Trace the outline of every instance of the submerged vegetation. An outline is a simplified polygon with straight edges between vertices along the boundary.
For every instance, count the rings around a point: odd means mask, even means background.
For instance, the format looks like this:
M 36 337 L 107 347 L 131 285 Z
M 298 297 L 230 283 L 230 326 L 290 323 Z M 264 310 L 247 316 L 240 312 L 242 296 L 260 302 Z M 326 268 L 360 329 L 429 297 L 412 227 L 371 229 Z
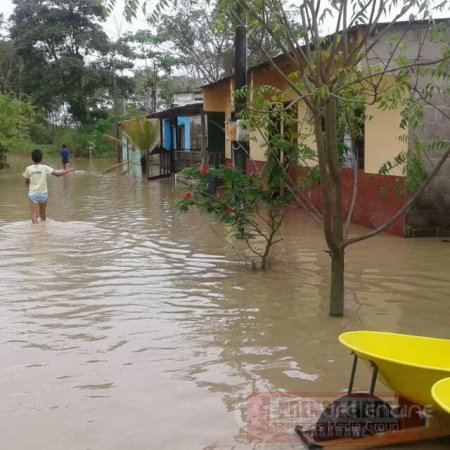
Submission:
M 292 199 L 288 191 L 284 189 L 284 178 L 274 173 L 262 176 L 245 174 L 230 163 L 220 168 L 210 168 L 204 165 L 185 169 L 184 174 L 192 187 L 184 193 L 178 206 L 181 211 L 186 212 L 192 207 L 198 208 L 201 212 L 214 215 L 221 222 L 229 226 L 233 238 L 244 241 L 252 256 L 256 258 L 257 263 L 253 260 L 252 267 L 259 267 L 263 270 L 269 269 L 273 254 L 273 247 L 282 240 L 279 232 L 285 216 L 285 209 Z

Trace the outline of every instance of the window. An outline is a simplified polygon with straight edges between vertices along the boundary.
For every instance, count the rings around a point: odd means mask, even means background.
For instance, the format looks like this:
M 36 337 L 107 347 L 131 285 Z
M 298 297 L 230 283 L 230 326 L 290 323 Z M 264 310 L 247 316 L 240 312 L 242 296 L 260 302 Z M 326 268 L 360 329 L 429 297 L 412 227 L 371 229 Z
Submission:
M 354 110 L 354 113 L 350 119 L 347 129 L 344 132 L 340 147 L 341 167 L 350 168 L 354 168 L 356 163 L 356 168 L 364 170 L 365 148 L 365 114 L 363 109 Z

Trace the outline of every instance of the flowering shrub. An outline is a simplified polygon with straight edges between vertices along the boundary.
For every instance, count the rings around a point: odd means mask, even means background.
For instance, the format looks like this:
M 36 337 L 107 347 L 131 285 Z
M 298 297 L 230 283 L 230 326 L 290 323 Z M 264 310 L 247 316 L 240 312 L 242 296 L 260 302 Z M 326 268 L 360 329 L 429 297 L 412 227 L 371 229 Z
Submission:
M 193 192 L 185 192 L 182 197 L 187 200 L 192 200 L 194 196 Z
M 204 165 L 203 165 L 199 167 L 199 176 L 203 177 L 204 176 L 208 173 L 209 169 L 209 167 Z
M 183 194 L 178 206 L 181 211 L 187 211 L 193 206 L 205 213 L 214 215 L 220 222 L 230 225 L 233 236 L 237 239 L 245 241 L 251 252 L 261 259 L 261 268 L 266 269 L 270 264 L 270 253 L 272 246 L 281 241 L 279 230 L 285 214 L 285 207 L 291 200 L 290 194 L 282 187 L 286 177 L 270 175 L 248 175 L 234 168 L 231 162 L 219 168 L 200 166 L 186 168 L 183 173 L 191 183 L 188 191 Z

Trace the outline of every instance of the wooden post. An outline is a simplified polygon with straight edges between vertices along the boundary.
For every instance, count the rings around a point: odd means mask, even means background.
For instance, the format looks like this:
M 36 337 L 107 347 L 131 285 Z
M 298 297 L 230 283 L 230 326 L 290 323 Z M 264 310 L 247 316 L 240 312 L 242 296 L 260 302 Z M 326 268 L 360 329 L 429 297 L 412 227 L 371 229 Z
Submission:
M 206 145 L 206 126 L 205 113 L 202 108 L 200 113 L 201 117 L 201 141 L 200 145 L 201 155 L 201 164 L 205 166 L 208 162 L 207 152 Z
M 116 138 L 121 141 L 117 144 L 117 162 L 121 162 L 122 160 L 122 143 L 121 134 L 119 130 L 119 125 L 116 121 Z
M 237 23 L 235 31 L 235 91 L 242 89 L 247 85 L 247 45 L 246 28 L 245 24 Z M 235 167 L 242 170 L 244 173 L 246 170 L 246 159 L 247 153 L 245 144 L 238 141 L 232 141 L 232 149 Z M 235 101 L 235 116 L 245 108 L 245 99 L 243 103 Z M 241 4 L 237 1 L 236 9 L 237 17 L 241 18 L 245 13 L 244 9 Z

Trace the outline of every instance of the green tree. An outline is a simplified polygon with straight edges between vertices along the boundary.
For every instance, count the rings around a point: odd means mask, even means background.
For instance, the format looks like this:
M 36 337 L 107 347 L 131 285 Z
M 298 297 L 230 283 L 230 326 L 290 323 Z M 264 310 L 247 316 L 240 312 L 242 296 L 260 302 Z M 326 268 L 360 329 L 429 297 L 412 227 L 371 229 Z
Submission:
M 17 100 L 6 95 L 0 94 L 0 169 L 6 165 L 6 153 L 13 148 L 14 145 L 29 138 L 30 128 L 33 122 L 34 113 L 32 105 L 29 103 Z
M 222 4 L 225 0 L 220 0 L 212 3 L 183 3 L 171 2 L 171 12 L 165 12 L 164 8 L 157 7 L 150 17 L 150 23 L 157 23 L 157 34 L 160 40 L 164 42 L 168 51 L 175 55 L 182 66 L 187 69 L 188 73 L 201 79 L 203 83 L 216 81 L 233 73 L 234 69 L 234 51 L 235 27 L 240 22 L 228 13 L 225 1 L 225 9 Z M 253 30 L 255 39 L 248 42 L 247 58 L 250 65 L 259 63 L 265 60 L 265 54 L 274 56 L 278 50 L 273 44 L 271 37 L 264 29 Z M 133 7 L 132 1 L 129 7 Z
M 224 22 L 219 26 L 219 9 L 202 4 L 194 4 L 178 9 L 175 13 L 163 14 L 158 16 L 158 25 L 157 32 L 161 42 L 165 42 L 169 50 L 191 74 L 199 78 L 204 82 L 212 82 L 232 73 L 233 64 L 233 34 L 231 25 Z
M 21 88 L 20 90 L 23 68 L 22 60 L 16 54 L 13 42 L 10 38 L 9 31 L 9 23 L 4 19 L 2 14 L 0 14 L 0 92 L 16 95 L 14 97 L 21 99 Z
M 24 68 L 22 82 L 23 90 L 32 97 L 35 104 L 49 112 L 58 109 L 66 102 L 69 106 L 69 111 L 77 122 L 87 124 L 90 120 L 90 110 L 96 106 L 98 90 L 109 83 L 108 77 L 95 61 L 100 55 L 106 55 L 110 48 L 107 37 L 101 28 L 100 22 L 106 19 L 106 9 L 97 0 L 86 0 L 82 2 L 71 0 L 45 0 L 37 2 L 32 0 L 15 0 L 15 9 L 11 19 L 13 24 L 11 34 L 17 54 L 22 58 Z
M 140 117 L 121 122 L 120 125 L 132 143 L 138 150 L 144 154 L 146 163 L 147 171 L 149 166 L 149 153 L 157 144 L 159 137 L 159 126 L 144 116 Z M 119 144 L 120 144 L 120 141 L 115 141 Z
M 127 115 L 127 99 L 134 90 L 135 87 L 132 78 L 125 73 L 134 67 L 134 53 L 130 46 L 126 37 L 119 34 L 118 38 L 113 42 L 110 43 L 109 49 L 107 54 L 102 56 L 97 60 L 96 65 L 98 72 L 104 75 L 104 84 L 107 89 L 98 89 L 99 94 L 103 94 L 104 98 L 97 101 L 97 105 L 106 105 L 112 99 L 113 109 L 113 114 L 115 122 Z
M 155 112 L 158 108 L 158 100 L 160 97 L 165 98 L 169 95 L 166 91 L 162 96 L 161 93 L 163 86 L 161 82 L 163 76 L 166 81 L 170 76 L 172 70 L 180 64 L 179 59 L 174 56 L 170 53 L 161 48 L 162 40 L 159 36 L 148 30 L 138 30 L 137 32 L 128 34 L 126 40 L 133 49 L 134 59 L 143 63 L 140 69 L 136 70 L 135 74 L 136 88 L 136 94 L 140 96 L 140 100 L 135 97 L 135 101 L 141 105 L 142 110 L 146 113 Z
M 158 126 L 143 116 L 136 118 L 121 122 L 120 126 L 121 126 L 135 147 L 146 154 L 155 147 L 159 134 Z

